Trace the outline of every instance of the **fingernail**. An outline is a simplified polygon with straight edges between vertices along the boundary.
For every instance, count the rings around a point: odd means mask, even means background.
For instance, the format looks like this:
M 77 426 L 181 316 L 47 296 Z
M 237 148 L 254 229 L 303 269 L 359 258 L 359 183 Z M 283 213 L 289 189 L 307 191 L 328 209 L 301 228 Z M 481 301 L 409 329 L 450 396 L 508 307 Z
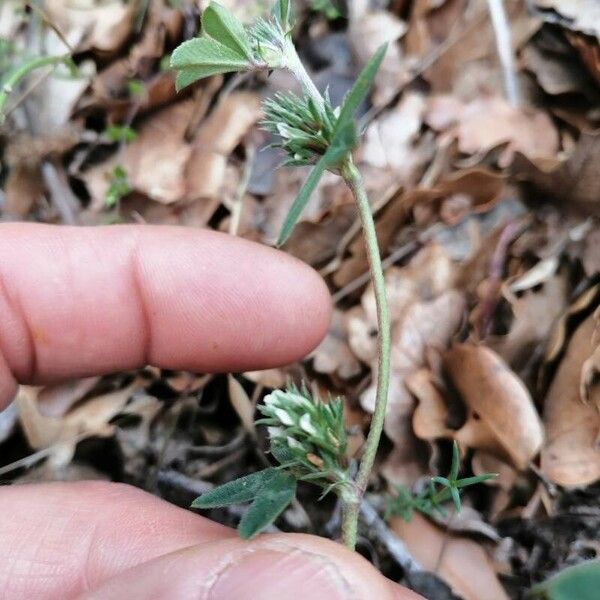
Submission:
M 232 564 L 227 566 L 210 588 L 209 600 L 279 600 L 296 597 L 303 600 L 349 600 L 352 596 L 351 589 L 334 564 L 327 558 L 292 548 L 288 551 L 266 549 L 262 548 L 242 555 Z

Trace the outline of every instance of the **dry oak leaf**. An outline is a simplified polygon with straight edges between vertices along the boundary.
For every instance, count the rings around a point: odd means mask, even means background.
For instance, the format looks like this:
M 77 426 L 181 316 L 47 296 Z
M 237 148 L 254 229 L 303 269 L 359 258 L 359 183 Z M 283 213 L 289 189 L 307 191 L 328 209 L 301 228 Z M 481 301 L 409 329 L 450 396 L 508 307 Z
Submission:
M 467 154 L 474 154 L 487 151 L 501 144 L 508 142 L 508 146 L 500 156 L 499 163 L 503 167 L 509 164 L 515 151 L 519 151 L 528 156 L 554 156 L 558 150 L 559 142 L 558 132 L 547 114 L 535 109 L 514 107 L 501 97 L 480 97 L 466 103 L 451 95 L 439 95 L 431 98 L 425 120 L 432 128 L 458 140 L 460 151 Z
M 600 131 L 582 133 L 575 148 L 570 155 L 561 159 L 531 160 L 518 152 L 510 169 L 514 176 L 529 183 L 535 192 L 541 195 L 560 203 L 561 207 L 569 208 L 569 205 L 590 214 L 600 215 L 600 171 L 597 166 L 600 162 Z
M 600 39 L 600 3 L 596 0 L 536 0 L 537 7 L 541 9 L 552 10 L 561 15 L 565 20 L 563 24 L 568 27 L 596 37 Z
M 398 91 L 403 71 L 403 61 L 400 47 L 396 42 L 406 33 L 406 24 L 389 12 L 384 10 L 371 11 L 368 7 L 369 3 L 364 0 L 353 0 L 349 5 L 349 41 L 351 49 L 356 56 L 360 65 L 364 65 L 382 44 L 389 43 L 386 55 L 375 79 L 375 90 L 373 96 L 373 105 L 381 106 L 392 100 Z
M 471 464 L 474 475 L 481 475 L 485 473 L 496 473 L 496 477 L 486 482 L 486 485 L 496 488 L 496 492 L 493 497 L 489 509 L 489 516 L 491 521 L 495 522 L 498 517 L 509 507 L 513 496 L 513 489 L 519 478 L 519 473 L 513 466 L 491 454 L 481 450 L 476 450 L 473 454 Z
M 348 379 L 359 374 L 361 370 L 360 363 L 349 347 L 347 332 L 345 325 L 345 316 L 342 311 L 335 309 L 332 316 L 328 333 L 319 346 L 315 349 L 311 355 L 313 362 L 314 369 L 319 373 L 336 374 L 343 379 Z
M 58 417 L 44 415 L 38 399 L 44 388 L 21 386 L 16 401 L 19 411 L 19 418 L 28 442 L 32 448 L 38 450 L 51 448 L 50 459 L 55 465 L 66 465 L 71 461 L 78 441 L 93 436 L 107 436 L 112 434 L 113 426 L 109 423 L 114 417 L 123 412 L 134 391 L 139 388 L 139 383 L 135 381 L 126 388 L 92 398 L 73 408 L 62 416 Z
M 499 354 L 504 360 L 515 368 L 526 364 L 537 347 L 546 339 L 556 321 L 564 312 L 567 306 L 569 287 L 566 271 L 548 273 L 543 279 L 537 277 L 526 283 L 525 278 L 539 266 L 554 263 L 554 259 L 550 258 L 539 262 L 535 267 L 511 283 L 507 282 L 503 287 L 503 295 L 511 306 L 514 317 L 509 330 L 505 336 L 492 338 L 488 342 L 489 346 Z
M 44 8 L 51 22 L 58 26 L 72 46 L 76 46 L 78 52 L 91 49 L 95 49 L 104 52 L 113 52 L 119 49 L 132 31 L 136 10 L 136 3 L 117 0 L 44 0 Z
M 492 561 L 482 546 L 473 540 L 448 533 L 418 513 L 414 513 L 409 523 L 398 517 L 391 520 L 390 526 L 406 545 L 411 555 L 426 569 L 438 575 L 452 588 L 453 592 L 465 600 L 508 600 L 508 596 L 497 578 Z
M 138 130 L 138 137 L 120 153 L 105 163 L 91 169 L 84 176 L 96 208 L 101 208 L 104 204 L 114 166 L 119 164 L 126 170 L 129 184 L 133 190 L 144 194 L 157 202 L 168 204 L 179 201 L 188 201 L 215 197 L 220 193 L 225 177 L 228 157 L 246 133 L 261 116 L 258 96 L 249 93 L 239 92 L 230 95 L 218 105 L 202 124 L 193 142 L 186 141 L 186 132 L 194 111 L 194 101 L 184 101 L 159 111 L 148 118 Z
M 543 440 L 543 429 L 529 392 L 523 383 L 501 358 L 489 348 L 466 343 L 455 345 L 443 355 L 443 363 L 447 374 L 468 410 L 467 421 L 458 431 L 454 432 L 454 438 L 464 445 L 485 450 L 500 456 L 509 458 L 517 468 L 524 470 L 540 450 Z
M 594 314 L 596 325 L 592 341 L 596 348 L 590 357 L 584 363 L 582 367 L 582 374 L 580 388 L 581 399 L 588 404 L 594 387 L 600 380 L 600 309 L 597 309 Z M 600 400 L 600 395 L 597 396 L 596 400 Z M 600 403 L 597 408 L 600 410 Z
M 586 72 L 577 59 L 571 56 L 564 56 L 545 51 L 530 43 L 522 52 L 521 58 L 526 68 L 534 74 L 539 84 L 545 92 L 551 95 L 558 95 L 571 93 L 582 94 L 592 99 L 597 98 L 597 92 L 591 84 Z
M 571 33 L 566 36 L 570 42 L 578 51 L 582 60 L 588 71 L 596 81 L 600 83 L 600 46 L 598 43 L 594 43 L 588 36 L 576 33 Z
M 426 365 L 429 350 L 442 350 L 446 348 L 462 322 L 465 308 L 465 300 L 463 294 L 456 290 L 449 290 L 433 300 L 413 303 L 407 310 L 404 318 L 397 322 L 392 331 L 390 390 L 385 423 L 385 432 L 391 440 L 400 445 L 405 439 L 406 432 L 411 430 L 411 417 L 416 403 L 405 386 L 406 379 L 411 373 Z M 374 382 L 361 396 L 361 404 L 366 411 L 373 412 L 376 390 Z M 375 377 L 377 370 L 377 363 L 373 362 L 371 366 Z
M 582 401 L 580 390 L 582 383 L 582 369 L 591 356 L 597 352 L 597 340 L 593 341 L 597 323 L 592 314 L 578 328 L 571 339 L 545 399 L 543 415 L 547 439 L 541 454 L 541 469 L 545 476 L 556 484 L 571 487 L 589 485 L 600 479 L 600 448 L 598 444 L 598 435 L 600 428 L 600 415 L 598 409 L 600 401 L 600 384 L 587 387 L 586 393 L 588 403 Z
M 407 92 L 396 106 L 374 121 L 366 130 L 364 140 L 361 146 L 361 153 L 364 162 L 379 168 L 393 168 L 401 171 L 403 181 L 410 174 L 418 158 L 415 152 L 414 143 L 421 129 L 425 105 L 425 100 L 422 94 L 415 92 Z
M 445 349 L 462 321 L 465 307 L 464 294 L 452 288 L 456 271 L 455 266 L 441 247 L 435 244 L 429 244 L 416 255 L 407 266 L 400 269 L 390 269 L 386 274 L 386 286 L 390 308 L 392 345 L 391 358 L 390 389 L 385 428 L 386 433 L 396 444 L 403 445 L 411 431 L 410 419 L 415 403 L 404 383 L 406 377 L 426 364 L 428 351 L 432 349 Z M 348 333 L 350 346 L 356 356 L 371 366 L 373 377 L 372 385 L 361 395 L 361 405 L 369 412 L 373 412 L 376 390 L 375 384 L 377 369 L 377 325 L 375 301 L 373 292 L 370 286 L 363 295 L 360 307 L 348 312 Z

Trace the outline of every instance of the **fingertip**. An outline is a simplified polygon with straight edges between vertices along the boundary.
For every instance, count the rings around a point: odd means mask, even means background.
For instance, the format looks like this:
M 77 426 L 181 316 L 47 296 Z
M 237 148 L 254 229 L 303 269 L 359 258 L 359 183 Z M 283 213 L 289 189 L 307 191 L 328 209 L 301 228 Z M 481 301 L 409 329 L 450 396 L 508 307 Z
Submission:
M 89 594 L 88 598 L 113 598 L 126 596 L 130 598 L 169 597 L 174 599 L 196 597 L 208 600 L 231 598 L 238 600 L 279 600 L 283 598 L 299 597 L 305 600 L 319 600 L 326 598 L 333 600 L 417 600 L 418 596 L 391 583 L 361 556 L 332 541 L 308 535 L 280 534 L 262 536 L 247 543 L 239 539 L 227 539 L 188 548 L 159 558 L 126 571 Z M 171 579 L 167 582 L 162 574 L 167 572 L 171 573 Z

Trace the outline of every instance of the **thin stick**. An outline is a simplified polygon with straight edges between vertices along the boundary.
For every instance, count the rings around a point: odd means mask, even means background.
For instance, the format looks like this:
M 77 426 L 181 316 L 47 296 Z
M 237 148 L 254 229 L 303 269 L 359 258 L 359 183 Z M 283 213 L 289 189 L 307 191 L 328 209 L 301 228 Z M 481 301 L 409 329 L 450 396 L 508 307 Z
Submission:
M 391 340 L 389 311 L 383 271 L 373 216 L 360 173 L 349 158 L 342 168 L 342 176 L 354 195 L 361 220 L 375 297 L 379 332 L 378 337 L 378 375 L 375 407 L 363 455 L 355 482 L 356 488 L 355 498 L 347 499 L 342 522 L 342 534 L 344 543 L 353 550 L 356 544 L 359 511 L 361 503 L 375 459 L 385 419 L 390 373 L 390 352 Z
M 514 59 L 512 50 L 511 39 L 507 16 L 504 5 L 503 0 L 487 0 L 492 25 L 494 32 L 497 50 L 501 66 L 503 72 L 505 92 L 508 101 L 514 106 L 520 105 L 520 94 L 518 82 L 515 73 Z

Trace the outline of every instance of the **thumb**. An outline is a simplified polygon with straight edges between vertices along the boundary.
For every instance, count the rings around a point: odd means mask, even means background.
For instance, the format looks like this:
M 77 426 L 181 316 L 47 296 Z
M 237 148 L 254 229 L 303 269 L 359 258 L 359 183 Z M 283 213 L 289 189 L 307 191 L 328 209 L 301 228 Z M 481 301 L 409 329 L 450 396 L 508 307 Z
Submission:
M 263 535 L 250 543 L 239 539 L 227 539 L 198 545 L 163 556 L 129 569 L 103 584 L 84 597 L 95 600 L 122 598 L 130 600 L 154 599 L 243 600 L 284 600 L 294 598 L 305 600 L 372 600 L 419 600 L 419 596 L 398 586 L 381 575 L 364 558 L 331 541 L 309 535 L 289 534 Z

